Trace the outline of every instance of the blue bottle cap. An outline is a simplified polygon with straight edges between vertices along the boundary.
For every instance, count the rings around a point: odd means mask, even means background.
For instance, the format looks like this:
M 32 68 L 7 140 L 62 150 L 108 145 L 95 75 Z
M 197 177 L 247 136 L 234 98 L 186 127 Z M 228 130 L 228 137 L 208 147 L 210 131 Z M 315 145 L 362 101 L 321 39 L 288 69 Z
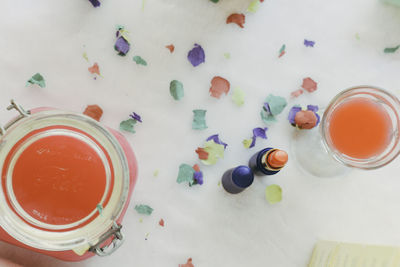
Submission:
M 232 173 L 232 179 L 233 181 L 238 187 L 245 188 L 249 187 L 253 182 L 254 178 L 254 175 L 251 169 L 247 166 L 239 166 L 235 168 Z

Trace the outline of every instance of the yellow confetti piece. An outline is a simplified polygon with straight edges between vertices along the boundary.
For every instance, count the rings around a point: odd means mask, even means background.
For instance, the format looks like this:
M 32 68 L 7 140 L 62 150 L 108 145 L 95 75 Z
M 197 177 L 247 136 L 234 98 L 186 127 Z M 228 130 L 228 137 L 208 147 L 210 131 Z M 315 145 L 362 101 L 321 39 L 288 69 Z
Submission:
M 157 177 L 159 173 L 159 170 L 155 170 L 153 174 L 154 177 Z
M 214 140 L 210 140 L 205 143 L 204 149 L 209 155 L 207 160 L 200 160 L 206 165 L 213 165 L 217 162 L 219 158 L 223 158 L 224 156 L 224 152 L 225 148 L 224 145 L 218 144 L 213 141 Z
M 266 199 L 270 204 L 274 204 L 280 202 L 282 199 L 282 190 L 280 186 L 278 185 L 272 184 L 274 185 L 267 186 L 266 191 L 265 189 Z
M 260 1 L 258 0 L 253 0 L 248 7 L 247 11 L 250 12 L 254 13 L 257 12 L 260 7 Z
M 230 59 L 231 57 L 230 53 L 224 53 L 224 57 L 227 59 Z
M 252 142 L 252 141 L 251 137 L 250 139 L 246 139 L 242 141 L 243 144 L 245 148 L 249 148 Z
M 86 52 L 84 52 L 82 56 L 83 56 L 84 59 L 88 62 L 89 62 L 89 60 Z
M 232 99 L 235 104 L 240 107 L 241 106 L 244 104 L 244 100 L 245 94 L 243 90 L 237 87 L 238 88 L 235 88 L 233 92 Z

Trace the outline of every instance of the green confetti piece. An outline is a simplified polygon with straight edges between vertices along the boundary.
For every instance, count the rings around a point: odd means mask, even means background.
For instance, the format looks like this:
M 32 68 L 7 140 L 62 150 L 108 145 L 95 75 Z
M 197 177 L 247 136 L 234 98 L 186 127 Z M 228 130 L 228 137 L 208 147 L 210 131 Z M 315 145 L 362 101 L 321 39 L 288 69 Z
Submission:
M 221 186 L 221 181 L 219 181 L 218 184 L 218 186 Z
M 96 207 L 100 215 L 102 215 L 103 210 L 103 206 L 101 204 L 97 204 L 97 206 Z
M 145 5 L 146 0 L 142 0 L 142 11 L 144 11 Z
M 240 107 L 241 106 L 244 104 L 244 100 L 245 94 L 243 90 L 239 88 L 235 88 L 233 92 L 232 99 L 236 105 Z
M 89 62 L 89 60 L 86 52 L 84 52 L 82 56 L 83 56 L 84 59 L 88 62 Z
M 286 106 L 287 104 L 287 102 L 285 98 L 279 96 L 275 96 L 271 94 L 265 99 L 264 104 L 265 102 L 269 104 L 270 112 L 273 116 L 275 116 L 281 113 Z
M 224 53 L 224 57 L 227 59 L 230 59 L 231 57 L 230 53 Z
M 140 65 L 147 66 L 147 62 L 142 58 L 139 56 L 134 56 L 133 59 L 134 62 L 135 60 L 136 64 Z
M 384 53 L 395 53 L 400 47 L 400 45 L 398 45 L 398 46 L 390 48 L 386 48 L 384 49 Z
M 218 3 L 220 1 L 218 0 L 209 0 L 214 3 Z
M 149 215 L 151 215 L 153 211 L 153 208 L 149 207 L 151 206 L 145 205 L 136 205 L 134 209 L 140 214 Z
M 159 173 L 159 170 L 155 170 L 153 174 L 154 177 L 157 177 Z
M 45 85 L 45 81 L 43 77 L 40 73 L 37 73 L 31 77 L 27 82 L 27 86 L 29 84 L 36 84 L 40 86 L 42 88 L 43 88 L 47 85 Z
M 251 137 L 250 139 L 246 139 L 242 141 L 243 144 L 245 148 L 249 148 L 252 142 L 252 141 Z
M 265 193 L 266 195 L 266 199 L 270 204 L 274 204 L 280 202 L 282 199 L 282 190 L 280 186 L 278 185 L 273 184 L 266 187 Z
M 194 116 L 192 124 L 192 129 L 197 130 L 203 130 L 208 128 L 206 124 L 205 116 L 207 111 L 206 110 L 202 110 L 198 109 L 197 110 L 193 110 Z
M 355 36 L 356 39 L 359 40 L 360 40 L 360 38 L 359 33 L 356 33 Z
M 124 31 L 124 27 L 125 28 L 123 25 L 117 24 L 116 26 L 116 30 L 119 31 Z
M 170 92 L 171 96 L 176 100 L 179 100 L 183 98 L 184 96 L 184 90 L 183 85 L 180 81 L 176 80 L 174 80 L 170 82 Z
M 210 140 L 205 143 L 204 150 L 209 154 L 207 160 L 200 160 L 206 165 L 215 165 L 219 158 L 223 158 L 225 149 L 224 145 L 218 144 L 213 141 L 214 140 Z
M 284 52 L 286 48 L 286 46 L 287 45 L 283 44 L 279 51 L 279 54 L 283 54 L 281 53 Z
M 126 131 L 128 132 L 135 133 L 134 126 L 136 124 L 136 120 L 132 118 L 128 118 L 130 119 L 125 120 L 120 123 L 120 130 Z
M 250 12 L 254 13 L 257 12 L 260 7 L 260 0 L 253 0 L 248 7 L 247 11 Z
M 194 176 L 195 170 L 190 165 L 182 163 L 179 167 L 179 171 L 178 176 L 176 182 L 180 184 L 181 183 L 185 182 L 189 182 L 189 184 L 194 182 Z
M 272 123 L 277 121 L 275 117 L 269 113 L 267 112 L 263 109 L 262 109 L 260 113 L 261 117 L 264 122 L 268 124 L 268 123 Z

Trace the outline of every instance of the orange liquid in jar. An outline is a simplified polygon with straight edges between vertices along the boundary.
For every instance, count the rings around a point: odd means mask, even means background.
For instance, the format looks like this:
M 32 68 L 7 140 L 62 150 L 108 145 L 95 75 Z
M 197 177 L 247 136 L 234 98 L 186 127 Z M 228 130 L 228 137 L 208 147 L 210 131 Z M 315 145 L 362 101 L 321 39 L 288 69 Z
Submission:
M 365 159 L 379 154 L 386 149 L 391 140 L 392 126 L 391 120 L 386 110 L 378 103 L 370 99 L 356 97 L 346 101 L 335 108 L 331 115 L 329 127 L 329 134 L 332 141 L 333 145 L 337 150 L 346 155 L 354 158 Z
M 29 215 L 36 219 L 45 223 L 59 225 L 73 223 L 89 215 L 96 207 L 100 202 L 105 191 L 106 183 L 106 175 L 103 163 L 96 151 L 87 144 L 73 137 L 59 135 L 46 137 L 39 139 L 29 146 L 22 152 L 15 165 L 13 172 L 12 184 L 14 193 L 19 204 Z

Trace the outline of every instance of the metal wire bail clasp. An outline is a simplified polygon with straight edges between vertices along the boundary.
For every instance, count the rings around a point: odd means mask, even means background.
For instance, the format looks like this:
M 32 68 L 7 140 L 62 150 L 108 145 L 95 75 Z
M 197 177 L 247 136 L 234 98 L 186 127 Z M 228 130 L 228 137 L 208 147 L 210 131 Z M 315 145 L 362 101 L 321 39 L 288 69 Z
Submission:
M 0 136 L 4 135 L 7 129 L 15 123 L 21 119 L 29 116 L 30 115 L 30 111 L 25 111 L 25 110 L 22 106 L 18 104 L 12 99 L 10 102 L 12 103 L 7 107 L 7 110 L 11 110 L 14 109 L 18 111 L 20 115 L 12 120 L 3 127 L 4 126 L 0 125 Z
M 96 245 L 90 247 L 89 251 L 93 252 L 99 256 L 107 256 L 111 254 L 115 251 L 121 246 L 124 241 L 124 237 L 121 232 L 122 225 L 118 224 L 114 222 L 112 227 L 105 233 L 102 235 Z M 113 238 L 111 243 L 108 245 L 103 246 L 105 247 L 101 247 L 102 244 L 110 238 Z

